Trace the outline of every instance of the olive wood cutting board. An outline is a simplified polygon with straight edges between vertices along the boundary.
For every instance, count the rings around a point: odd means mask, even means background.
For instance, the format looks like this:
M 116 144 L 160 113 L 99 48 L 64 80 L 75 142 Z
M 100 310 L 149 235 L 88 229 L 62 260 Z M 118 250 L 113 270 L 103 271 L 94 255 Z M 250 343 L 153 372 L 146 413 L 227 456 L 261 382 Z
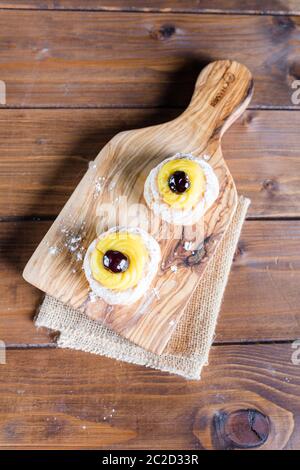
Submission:
M 23 276 L 30 283 L 66 304 L 82 311 L 91 318 L 101 322 L 119 334 L 148 350 L 159 354 L 163 352 L 187 304 L 230 221 L 237 204 L 237 192 L 231 175 L 223 158 L 220 142 L 224 132 L 241 114 L 250 102 L 253 90 L 252 76 L 246 67 L 234 61 L 224 60 L 211 63 L 200 73 L 190 105 L 180 116 L 164 124 L 119 133 L 103 148 L 89 168 L 79 184 L 25 267 Z M 111 226 L 105 211 L 110 212 L 112 207 L 122 216 L 124 199 L 129 206 L 137 203 L 144 204 L 143 213 L 148 218 L 152 216 L 143 199 L 144 182 L 151 169 L 163 160 L 179 152 L 191 153 L 195 156 L 205 158 L 213 168 L 219 180 L 220 190 L 218 199 L 194 227 L 175 227 L 159 221 L 153 234 L 160 243 L 162 259 L 158 272 L 151 286 L 142 299 L 129 306 L 111 306 L 91 294 L 82 266 L 82 259 L 87 248 L 96 236 Z M 162 236 L 166 227 L 170 231 L 167 240 Z M 197 244 L 191 248 L 196 236 Z

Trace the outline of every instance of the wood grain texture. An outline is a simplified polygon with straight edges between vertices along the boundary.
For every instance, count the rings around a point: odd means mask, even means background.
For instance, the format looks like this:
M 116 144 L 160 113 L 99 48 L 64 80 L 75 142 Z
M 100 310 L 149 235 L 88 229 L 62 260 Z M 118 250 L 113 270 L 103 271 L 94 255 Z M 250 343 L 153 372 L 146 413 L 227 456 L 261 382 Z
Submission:
M 163 109 L 162 106 L 181 107 L 188 103 L 198 72 L 208 61 L 226 56 L 237 59 L 249 66 L 255 77 L 256 89 L 253 107 L 297 107 L 291 104 L 291 82 L 300 78 L 299 59 L 299 17 L 299 0 L 274 1 L 238 0 L 153 0 L 133 2 L 129 0 L 23 0 L 13 2 L 0 0 L 0 78 L 8 83 L 7 106 L 34 106 L 34 110 L 0 109 L 0 219 L 56 216 L 100 148 L 117 132 L 167 121 L 180 113 L 181 109 Z M 300 448 L 299 366 L 291 366 L 292 345 L 217 346 L 212 348 L 209 367 L 204 369 L 202 383 L 188 382 L 176 377 L 77 352 L 53 350 L 7 351 L 7 366 L 0 365 L 0 448 L 126 448 L 163 449 Z M 299 258 L 300 221 L 252 221 L 245 223 L 227 287 L 217 328 L 216 342 L 292 340 L 300 337 Z M 299 112 L 256 110 L 251 109 L 225 135 L 223 141 L 224 154 L 239 191 L 252 199 L 249 217 L 299 217 Z M 32 318 L 43 294 L 22 280 L 21 271 L 31 253 L 50 226 L 50 222 L 0 222 L 0 338 L 11 346 L 46 345 L 54 339 L 33 327 Z M 7 8 L 106 10 L 101 13 L 3 11 Z M 119 109 L 37 109 L 41 107 L 115 107 Z M 226 15 L 232 12 L 281 15 L 272 17 Z M 213 7 L 216 14 L 225 11 L 225 15 L 179 14 L 183 11 L 202 13 Z M 144 106 L 150 109 L 120 109 L 125 106 Z M 130 8 L 142 13 L 119 13 Z
M 252 71 L 256 84 L 256 92 L 252 106 L 281 106 L 296 108 L 291 101 L 291 83 L 299 77 L 300 29 L 300 18 L 296 16 L 275 16 L 187 15 L 177 14 L 74 12 L 52 11 L 8 11 L 1 11 L 0 22 L 0 76 L 7 84 L 7 106 L 30 107 L 50 107 L 67 106 L 71 107 L 112 106 L 186 106 L 192 92 L 195 80 L 203 66 L 214 60 L 228 58 L 243 63 Z
M 182 110 L 162 109 L 131 109 L 63 110 L 0 110 L 0 149 L 1 155 L 0 170 L 0 217 L 53 217 L 57 215 L 86 171 L 89 160 L 93 160 L 104 145 L 118 132 L 165 122 L 179 115 Z M 223 153 L 240 194 L 250 197 L 251 203 L 247 217 L 300 217 L 300 175 L 299 142 L 300 113 L 286 111 L 249 110 L 223 136 Z M 13 139 L 14 133 L 19 137 Z
M 231 219 L 237 204 L 237 193 L 231 176 L 222 156 L 220 140 L 224 132 L 246 108 L 252 98 L 253 82 L 250 72 L 243 65 L 229 61 L 217 61 L 207 66 L 198 78 L 190 105 L 178 118 L 164 124 L 118 134 L 103 148 L 86 174 L 24 269 L 23 276 L 29 282 L 68 305 L 79 308 L 92 318 L 100 321 L 126 338 L 153 352 L 162 353 L 184 311 L 185 306 L 200 280 L 209 261 L 213 255 Z M 129 214 L 132 207 L 138 203 L 143 205 L 143 216 L 137 216 L 134 225 L 145 229 L 145 216 L 148 224 L 147 229 L 159 242 L 162 255 L 161 262 L 151 288 L 133 305 L 108 305 L 104 300 L 91 298 L 89 294 L 90 289 L 83 271 L 77 269 L 76 254 L 73 246 L 69 247 L 68 233 L 72 233 L 72 239 L 80 239 L 84 251 L 97 236 L 113 226 L 126 226 L 131 224 L 122 218 L 125 210 Z M 194 224 L 193 230 L 183 227 L 175 227 L 162 223 L 161 219 L 151 222 L 153 218 L 150 210 L 146 208 L 143 197 L 145 180 L 150 171 L 159 163 L 178 152 L 191 153 L 195 156 L 209 155 L 209 162 L 217 176 L 220 188 L 218 199 L 199 221 Z M 191 241 L 197 246 L 192 250 L 184 251 L 185 241 Z M 107 219 L 107 206 L 110 212 L 117 211 L 113 219 Z M 60 251 L 54 257 L 49 249 L 53 245 Z M 100 180 L 104 187 L 100 193 L 95 192 Z M 172 266 L 176 266 L 176 273 L 172 272 Z M 113 190 L 109 190 L 113 182 Z
M 300 293 L 299 289 L 300 277 L 300 259 L 299 255 L 300 233 L 300 221 L 246 221 L 234 260 L 218 321 L 215 340 L 219 343 L 234 342 L 293 340 L 300 337 Z M 49 228 L 52 222 L 1 222 L 0 229 L 1 261 L 0 266 L 0 296 L 2 300 L 0 305 L 0 327 L 1 337 L 8 345 L 47 344 L 54 339 L 44 331 L 36 330 L 33 325 L 33 317 L 42 299 L 42 293 L 25 282 L 20 275 L 30 255 Z M 235 300 L 238 291 L 239 301 Z
M 42 235 L 43 237 L 49 227 L 49 223 L 32 223 L 17 222 L 13 223 L 0 223 L 0 290 L 1 294 L 0 327 L 0 338 L 8 345 L 47 344 L 53 341 L 53 336 L 45 333 L 40 329 L 35 328 L 33 321 L 35 315 L 42 300 L 42 293 L 32 286 L 25 282 L 22 278 L 21 274 L 29 256 L 32 254 L 32 244 L 38 244 Z
M 67 350 L 28 350 L 24 351 L 8 350 L 7 355 L 7 364 L 1 366 L 0 385 L 0 449 L 42 448 L 77 449 L 212 449 L 246 448 L 271 449 L 300 449 L 299 417 L 300 397 L 300 367 L 291 363 L 291 356 L 294 351 L 290 344 L 280 345 L 249 345 L 213 347 L 210 354 L 209 367 L 204 368 L 201 381 L 188 381 L 175 376 L 79 352 Z M 244 417 L 251 410 L 250 420 L 245 422 Z
M 298 0 L 283 0 L 279 1 L 269 0 L 247 0 L 242 2 L 238 0 L 199 0 L 111 0 L 102 1 L 98 0 L 18 0 L 14 2 L 2 0 L 0 2 L 0 8 L 21 9 L 27 9 L 25 8 L 46 10 L 50 9 L 61 10 L 75 9 L 82 10 L 111 11 L 116 12 L 120 11 L 161 12 L 176 12 L 207 13 L 205 12 L 228 13 L 265 14 L 274 14 L 283 15 L 289 13 L 300 14 L 300 8 Z

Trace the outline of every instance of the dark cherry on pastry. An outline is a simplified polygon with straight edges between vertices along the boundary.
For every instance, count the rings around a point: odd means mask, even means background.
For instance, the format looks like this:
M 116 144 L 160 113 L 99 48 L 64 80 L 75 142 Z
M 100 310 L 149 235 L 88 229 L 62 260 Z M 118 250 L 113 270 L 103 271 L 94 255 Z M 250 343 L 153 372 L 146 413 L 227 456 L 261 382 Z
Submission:
M 190 181 L 188 175 L 183 171 L 175 171 L 170 177 L 168 181 L 169 187 L 174 193 L 183 193 L 190 188 Z
M 114 273 L 120 273 L 124 272 L 128 269 L 129 265 L 129 261 L 128 257 L 124 254 L 118 251 L 111 250 L 107 250 L 103 257 L 103 263 L 104 267 Z

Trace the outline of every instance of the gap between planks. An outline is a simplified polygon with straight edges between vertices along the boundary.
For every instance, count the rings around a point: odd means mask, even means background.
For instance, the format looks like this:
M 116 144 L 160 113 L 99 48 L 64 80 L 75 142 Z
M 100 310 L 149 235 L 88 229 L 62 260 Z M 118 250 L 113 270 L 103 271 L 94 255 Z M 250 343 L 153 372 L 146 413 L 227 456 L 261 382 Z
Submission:
M 44 215 L 38 216 L 40 215 L 14 216 L 0 216 L 0 222 L 6 223 L 9 222 L 15 223 L 22 222 L 49 222 L 54 221 L 57 217 L 57 215 Z M 276 221 L 280 222 L 285 221 L 300 221 L 300 216 L 261 216 L 250 216 L 252 215 L 246 217 L 246 221 Z
M 162 109 L 175 110 L 184 110 L 185 108 L 181 106 L 167 106 L 163 105 L 159 106 L 151 105 L 146 105 L 144 106 L 139 104 L 133 105 L 123 104 L 125 105 L 95 105 L 97 104 L 83 106 L 85 105 L 74 106 L 70 105 L 53 105 L 51 106 L 38 104 L 40 105 L 35 106 L 11 105 L 0 105 L 0 111 L 11 110 L 97 110 L 101 109 L 124 110 L 128 109 L 131 110 L 137 109 L 148 110 L 158 110 Z M 247 107 L 247 111 L 300 111 L 300 105 L 255 105 Z
M 249 341 L 235 341 L 213 342 L 212 345 L 213 347 L 232 346 L 243 346 L 260 345 L 287 344 L 291 344 L 299 338 L 295 338 L 291 340 L 271 340 Z M 6 344 L 6 350 L 22 350 L 45 349 L 58 349 L 57 343 L 53 342 L 53 343 L 22 344 L 10 343 Z
M 55 7 L 51 8 L 39 6 L 40 7 L 23 7 L 19 6 L 13 7 L 0 6 L 0 11 L 38 11 L 45 12 L 43 11 L 66 12 L 78 12 L 80 13 L 85 12 L 90 13 L 94 12 L 105 13 L 125 13 L 130 14 L 135 13 L 135 14 L 139 13 L 143 14 L 147 13 L 152 14 L 166 14 L 164 13 L 173 14 L 195 15 L 236 16 L 300 16 L 300 11 L 294 10 L 281 10 L 283 11 L 269 10 L 262 11 L 258 10 L 246 10 L 234 9 L 230 10 L 216 9 L 209 9 L 205 8 L 201 9 L 188 10 L 183 8 L 165 9 L 161 9 L 152 7 L 146 7 L 142 8 L 136 7 L 104 7 L 106 6 L 95 8 L 67 8 L 69 7 L 61 8 Z

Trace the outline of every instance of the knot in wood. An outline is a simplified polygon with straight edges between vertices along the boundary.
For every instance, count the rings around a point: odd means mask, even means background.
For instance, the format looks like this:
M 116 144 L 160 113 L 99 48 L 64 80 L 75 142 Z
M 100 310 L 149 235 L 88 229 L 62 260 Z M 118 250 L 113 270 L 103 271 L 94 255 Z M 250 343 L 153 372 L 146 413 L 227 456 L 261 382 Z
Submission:
M 165 24 L 167 25 L 163 25 L 158 29 L 153 29 L 150 34 L 153 39 L 164 40 L 168 39 L 173 35 L 175 34 L 176 30 L 175 26 L 170 24 Z
M 259 411 L 254 409 L 242 409 L 230 413 L 222 412 L 215 415 L 214 420 L 214 427 L 218 437 L 218 447 L 222 449 L 235 449 L 233 448 L 247 449 L 259 447 L 265 443 L 270 433 L 270 423 L 268 417 L 263 414 Z
M 274 33 L 282 36 L 283 35 L 287 35 L 291 33 L 294 29 L 295 27 L 295 23 L 291 17 L 289 16 L 277 16 L 272 18 L 273 23 L 275 27 L 274 29 Z
M 271 179 L 268 179 L 264 180 L 262 185 L 264 189 L 270 193 L 272 193 L 278 190 L 278 185 L 277 181 Z

